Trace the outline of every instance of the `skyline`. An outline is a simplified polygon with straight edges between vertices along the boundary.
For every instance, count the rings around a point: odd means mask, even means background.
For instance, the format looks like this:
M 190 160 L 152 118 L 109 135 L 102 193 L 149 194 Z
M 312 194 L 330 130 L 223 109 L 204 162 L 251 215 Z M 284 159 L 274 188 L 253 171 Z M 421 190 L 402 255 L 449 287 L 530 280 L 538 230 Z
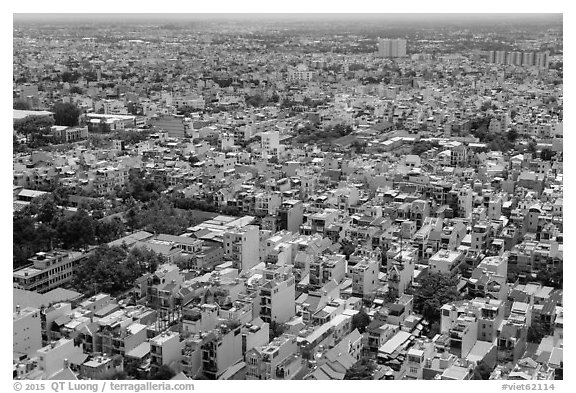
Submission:
M 303 380 L 313 382 L 328 380 L 502 380 L 533 379 L 551 388 L 563 378 L 564 324 L 564 153 L 564 57 L 563 14 L 407 13 L 351 13 L 43 14 L 13 14 L 12 41 L 13 152 L 12 156 L 13 256 L 13 380 Z

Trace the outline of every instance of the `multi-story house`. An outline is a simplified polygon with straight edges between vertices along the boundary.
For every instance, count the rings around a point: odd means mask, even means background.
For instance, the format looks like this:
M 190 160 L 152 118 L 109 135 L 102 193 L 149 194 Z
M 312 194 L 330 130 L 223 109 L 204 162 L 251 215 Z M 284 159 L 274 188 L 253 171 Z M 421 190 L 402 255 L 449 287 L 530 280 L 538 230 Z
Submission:
M 277 211 L 278 213 L 278 230 L 287 230 L 293 233 L 298 233 L 303 220 L 304 207 L 302 201 L 291 199 L 282 202 L 280 206 Z
M 223 233 L 223 243 L 225 256 L 229 258 L 233 261 L 233 266 L 241 271 L 246 271 L 259 263 L 259 227 L 252 225 L 248 225 L 241 228 L 231 228 Z
M 268 344 L 264 346 L 254 348 L 247 352 L 245 357 L 246 365 L 246 379 L 253 380 L 289 379 L 291 370 L 286 361 L 298 353 L 297 337 L 293 335 L 285 334 L 278 337 Z M 299 358 L 297 363 L 301 363 Z
M 166 365 L 173 368 L 181 359 L 182 355 L 182 348 L 183 344 L 180 340 L 180 336 L 178 332 L 168 330 L 151 339 L 150 340 L 150 355 L 151 353 L 150 362 L 151 370 L 153 371 L 157 369 L 162 365 Z
M 335 255 L 333 256 L 324 256 L 312 261 L 310 264 L 310 276 L 309 281 L 310 285 L 313 289 L 317 289 L 321 287 L 329 281 L 335 280 L 339 284 L 344 277 L 346 272 L 346 260 L 344 255 Z
M 260 303 L 260 318 L 265 322 L 270 323 L 273 321 L 277 323 L 282 323 L 286 322 L 295 315 L 295 281 L 291 266 L 269 265 L 264 272 L 264 283 L 260 285 L 259 289 Z
M 17 305 L 16 310 L 13 314 L 13 353 L 18 356 L 22 354 L 30 356 L 34 354 L 41 348 L 42 344 L 41 325 L 40 310 L 36 308 L 30 307 L 22 308 Z
M 202 372 L 206 378 L 214 380 L 219 378 L 229 367 L 242 360 L 242 342 L 241 325 L 236 323 L 229 322 L 203 335 L 202 340 Z
M 354 266 L 349 267 L 349 274 L 352 279 L 352 296 L 368 299 L 373 296 L 378 285 L 378 275 L 380 263 L 380 260 L 372 258 L 364 258 L 356 263 Z

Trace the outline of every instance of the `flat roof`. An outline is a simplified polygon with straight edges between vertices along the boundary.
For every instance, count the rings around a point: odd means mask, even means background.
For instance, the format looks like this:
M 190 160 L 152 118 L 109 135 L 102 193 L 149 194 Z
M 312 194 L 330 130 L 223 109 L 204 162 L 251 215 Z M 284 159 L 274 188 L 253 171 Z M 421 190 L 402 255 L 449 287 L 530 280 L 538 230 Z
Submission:
M 53 115 L 53 112 L 47 111 L 38 111 L 22 110 L 18 110 L 14 109 L 13 112 L 13 119 L 16 120 L 23 119 L 30 116 L 49 116 Z
M 148 341 L 144 341 L 130 351 L 126 353 L 126 356 L 130 356 L 131 357 L 140 359 L 144 357 L 148 354 L 150 353 L 150 344 Z

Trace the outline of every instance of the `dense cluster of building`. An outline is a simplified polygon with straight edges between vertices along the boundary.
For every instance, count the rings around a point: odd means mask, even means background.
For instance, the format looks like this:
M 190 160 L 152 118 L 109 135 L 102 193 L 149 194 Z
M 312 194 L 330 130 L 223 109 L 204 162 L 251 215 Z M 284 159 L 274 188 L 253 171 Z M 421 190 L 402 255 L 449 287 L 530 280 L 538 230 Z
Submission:
M 266 39 L 230 38 L 215 33 L 175 34 L 160 42 L 142 30 L 123 33 L 126 37 L 111 44 L 101 37 L 15 35 L 14 95 L 36 110 L 14 110 L 14 119 L 51 116 L 50 103 L 71 102 L 82 110 L 77 127 L 53 126 L 51 131 L 60 142 L 75 142 L 62 149 L 38 149 L 14 154 L 14 210 L 18 210 L 62 185 L 85 197 L 115 200 L 119 189 L 129 184 L 132 169 L 167 188 L 166 192 L 234 211 L 236 216 L 216 213 L 176 235 L 134 230 L 107 245 L 151 249 L 166 261 L 134 282 L 131 302 L 101 292 L 87 298 L 70 287 L 78 266 L 93 250 L 46 250 L 29 259 L 29 265 L 14 271 L 13 349 L 14 379 L 105 379 L 125 370 L 134 378 L 168 366 L 179 378 L 309 380 L 343 379 L 365 364 L 372 365 L 368 379 L 473 379 L 480 363 L 487 367 L 490 379 L 544 380 L 557 378 L 563 368 L 563 283 L 541 283 L 542 274 L 561 268 L 563 261 L 563 95 L 560 70 L 548 67 L 552 55 L 530 52 L 408 53 L 406 39 L 381 39 L 374 53 L 349 55 L 330 52 L 294 53 L 266 49 Z M 422 310 L 419 292 L 430 277 L 440 274 L 454 280 L 457 300 L 435 305 L 434 312 Z M 344 136 L 301 143 L 294 142 L 335 127 L 350 127 Z M 511 141 L 509 150 L 473 135 L 481 122 L 488 133 Z M 117 136 L 124 132 L 147 133 L 144 140 L 129 144 Z M 78 75 L 73 81 L 61 81 L 62 73 Z M 303 37 L 298 46 L 316 45 Z M 74 195 L 66 209 L 75 210 Z M 532 339 L 537 325 L 541 338 Z M 14 134 L 23 144 L 27 137 Z

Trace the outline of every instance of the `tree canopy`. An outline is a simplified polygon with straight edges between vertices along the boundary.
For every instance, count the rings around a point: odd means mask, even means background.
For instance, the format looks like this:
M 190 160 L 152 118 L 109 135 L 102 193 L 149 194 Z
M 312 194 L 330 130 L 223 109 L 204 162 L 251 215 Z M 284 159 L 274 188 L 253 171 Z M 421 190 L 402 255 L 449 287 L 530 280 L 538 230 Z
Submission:
M 74 104 L 68 103 L 56 103 L 53 108 L 55 124 L 59 126 L 77 126 L 79 121 L 80 111 Z
M 169 380 L 175 376 L 175 372 L 168 366 L 166 365 L 162 365 L 155 370 L 156 371 L 151 372 L 150 377 L 151 380 Z
M 271 321 L 269 327 L 269 340 L 271 341 L 275 338 L 280 336 L 289 329 L 287 325 L 282 323 L 278 323 L 274 321 Z
M 548 148 L 545 148 L 541 150 L 540 155 L 540 159 L 544 161 L 551 161 L 555 154 L 552 150 Z
M 66 191 L 57 190 L 55 192 L 36 198 L 25 208 L 13 214 L 13 264 L 14 268 L 24 265 L 31 256 L 40 251 L 46 251 L 59 247 L 78 249 L 111 241 L 125 234 L 124 224 L 119 220 L 98 220 L 94 214 L 90 215 L 82 205 L 75 213 L 65 212 L 64 206 L 67 198 Z M 96 206 L 83 206 L 87 208 Z
M 480 361 L 476 366 L 474 370 L 472 379 L 477 380 L 488 380 L 491 374 L 492 370 L 493 369 L 484 362 L 484 361 Z
M 362 359 L 356 363 L 349 369 L 346 372 L 344 379 L 347 380 L 372 380 L 374 372 L 376 370 L 376 366 L 373 360 L 366 359 Z
M 31 142 L 37 139 L 43 135 L 50 133 L 50 128 L 54 125 L 54 121 L 50 117 L 46 116 L 28 116 L 28 117 L 21 119 L 16 120 L 14 123 L 14 130 L 26 136 L 27 142 Z
M 419 141 L 414 144 L 411 151 L 411 154 L 415 155 L 419 155 L 418 156 L 434 147 L 439 147 L 439 145 L 437 142 L 423 141 Z
M 150 250 L 140 247 L 136 247 L 129 250 L 125 247 L 119 246 L 109 247 L 104 245 L 94 250 L 91 255 L 82 260 L 77 270 L 76 276 L 73 282 L 73 287 L 77 290 L 89 296 L 99 292 L 104 292 L 115 296 L 124 292 L 133 287 L 135 280 L 148 272 L 155 271 L 158 265 L 165 262 L 164 257 Z
M 260 94 L 257 94 L 253 95 L 246 95 L 245 97 L 245 101 L 246 105 L 254 107 L 261 107 L 266 105 L 267 101 L 265 97 L 264 97 Z
M 348 135 L 353 131 L 352 127 L 350 125 L 339 124 L 329 125 L 320 130 L 312 125 L 308 125 L 298 131 L 298 136 L 294 140 L 295 143 L 306 143 L 310 144 L 317 143 L 328 143 L 335 139 Z
M 192 221 L 192 213 L 176 209 L 172 203 L 167 198 L 163 197 L 143 204 L 136 204 L 128 209 L 125 216 L 128 226 L 133 229 L 139 229 L 155 233 L 160 233 L 178 235 L 187 229 L 190 225 Z
M 351 330 L 357 329 L 362 334 L 366 331 L 366 327 L 369 325 L 371 321 L 369 315 L 363 310 L 365 309 L 361 309 L 359 312 L 352 317 Z
M 29 103 L 25 101 L 19 100 L 15 100 L 13 103 L 13 109 L 20 110 L 31 110 L 31 107 Z
M 445 304 L 459 299 L 460 295 L 456 288 L 458 281 L 457 277 L 439 273 L 434 273 L 427 276 L 421 280 L 420 285 L 414 292 L 414 309 L 419 312 L 427 319 L 431 322 L 440 320 L 440 308 Z
M 145 178 L 144 172 L 138 169 L 131 169 L 129 172 L 129 178 L 128 183 L 116 194 L 123 199 L 132 198 L 139 201 L 146 202 L 160 198 L 160 192 L 164 190 L 165 188 L 164 184 Z

